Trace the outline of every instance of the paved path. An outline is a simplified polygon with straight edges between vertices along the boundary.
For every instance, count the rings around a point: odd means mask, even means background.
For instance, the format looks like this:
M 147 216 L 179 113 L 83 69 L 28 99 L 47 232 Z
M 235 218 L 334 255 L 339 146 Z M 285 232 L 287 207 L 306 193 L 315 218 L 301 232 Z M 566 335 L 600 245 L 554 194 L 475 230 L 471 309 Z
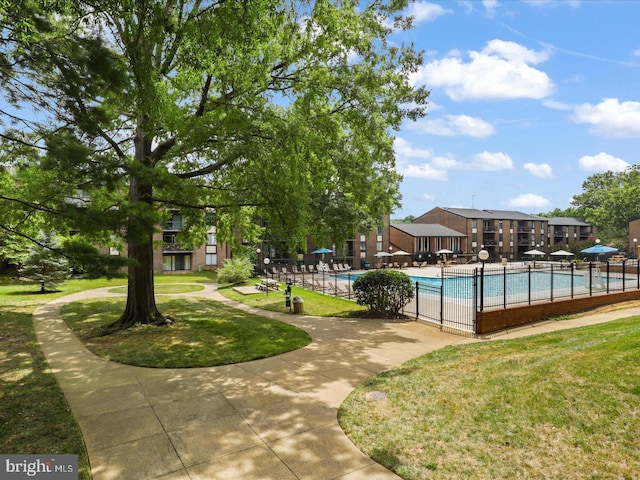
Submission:
M 61 305 L 79 299 L 115 296 L 106 289 L 98 289 L 66 296 L 40 307 L 33 316 L 36 334 L 84 435 L 94 480 L 205 480 L 304 479 L 379 480 L 399 478 L 361 453 L 342 432 L 337 421 L 337 409 L 354 387 L 369 377 L 422 354 L 448 345 L 472 342 L 477 340 L 445 333 L 417 322 L 395 323 L 371 320 L 345 319 L 299 316 L 260 311 L 262 315 L 283 320 L 305 329 L 314 339 L 307 347 L 272 358 L 221 367 L 185 369 L 154 369 L 122 365 L 104 360 L 90 353 L 65 325 L 60 316 Z M 640 308 L 558 322 L 548 322 L 516 330 L 499 337 L 508 338 L 601 322 L 624 316 L 640 314 Z M 186 294 L 220 300 L 250 311 L 258 311 L 225 299 L 210 285 L 203 291 Z

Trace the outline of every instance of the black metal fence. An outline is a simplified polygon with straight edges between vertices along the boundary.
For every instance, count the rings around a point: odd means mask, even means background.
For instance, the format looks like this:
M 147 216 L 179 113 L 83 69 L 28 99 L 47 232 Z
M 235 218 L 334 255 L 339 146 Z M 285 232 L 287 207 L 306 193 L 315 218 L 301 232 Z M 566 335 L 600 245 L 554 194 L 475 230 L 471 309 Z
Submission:
M 513 306 L 603 294 L 634 289 L 640 290 L 640 270 L 635 262 L 633 266 L 623 263 L 597 262 L 578 264 L 568 264 L 536 262 L 536 263 L 500 266 L 495 264 L 465 268 L 437 268 L 435 277 L 413 277 L 415 288 L 415 297 L 404 309 L 405 314 L 456 332 L 475 333 L 476 311 L 503 309 Z M 274 269 L 269 275 L 273 278 L 326 294 L 356 300 L 351 284 L 362 272 L 340 271 L 291 271 L 283 268 L 279 271 Z

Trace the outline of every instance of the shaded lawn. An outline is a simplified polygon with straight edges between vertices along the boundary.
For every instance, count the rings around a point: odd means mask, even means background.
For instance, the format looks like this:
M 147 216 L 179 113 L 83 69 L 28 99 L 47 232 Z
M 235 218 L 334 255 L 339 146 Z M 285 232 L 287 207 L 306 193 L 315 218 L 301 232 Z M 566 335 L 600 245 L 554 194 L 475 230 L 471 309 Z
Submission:
M 95 300 L 71 303 L 63 307 L 63 319 L 84 342 L 88 349 L 100 356 L 118 362 L 139 366 L 173 368 L 213 366 L 264 358 L 300 348 L 310 343 L 311 339 L 304 331 L 288 324 L 235 309 L 217 302 L 200 298 L 157 298 L 158 309 L 176 320 L 176 324 L 166 327 L 140 326 L 101 337 L 101 329 L 118 318 L 124 308 L 124 300 Z
M 640 316 L 610 323 L 514 340 L 450 347 L 431 353 L 371 379 L 354 391 L 341 407 L 339 414 L 340 422 L 350 438 L 365 452 L 406 479 L 494 479 L 498 478 L 545 479 L 634 479 L 640 471 L 640 417 Z M 366 397 L 370 391 L 384 392 L 388 399 L 374 400 Z

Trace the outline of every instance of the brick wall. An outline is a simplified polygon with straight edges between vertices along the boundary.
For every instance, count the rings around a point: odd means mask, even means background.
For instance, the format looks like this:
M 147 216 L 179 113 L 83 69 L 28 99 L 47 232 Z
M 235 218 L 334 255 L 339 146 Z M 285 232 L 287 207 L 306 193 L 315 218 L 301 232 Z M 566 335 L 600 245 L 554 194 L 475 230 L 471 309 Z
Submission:
M 477 312 L 476 334 L 481 335 L 537 322 L 558 316 L 571 314 L 592 309 L 601 306 L 632 300 L 640 300 L 640 290 L 631 290 L 631 291 L 611 293 L 571 299 L 567 299 L 550 302 L 515 307 L 506 309 Z

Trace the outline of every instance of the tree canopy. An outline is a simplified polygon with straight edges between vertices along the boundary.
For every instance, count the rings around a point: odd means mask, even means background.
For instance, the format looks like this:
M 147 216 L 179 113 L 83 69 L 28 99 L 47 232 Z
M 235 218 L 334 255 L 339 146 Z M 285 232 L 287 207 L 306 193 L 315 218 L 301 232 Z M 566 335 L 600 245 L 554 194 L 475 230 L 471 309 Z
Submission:
M 640 166 L 634 165 L 621 172 L 615 172 L 609 171 L 593 175 L 587 178 L 582 186 L 583 192 L 574 196 L 572 202 L 580 216 L 586 221 L 593 224 L 603 238 L 610 240 L 622 240 L 625 245 L 629 229 L 629 221 L 640 217 Z
M 9 108 L 5 109 L 2 149 L 3 174 L 13 180 L 0 189 L 0 200 L 20 207 L 6 219 L 9 229 L 19 234 L 27 216 L 62 230 L 74 230 L 88 242 L 107 242 L 116 233 L 126 242 L 130 259 L 128 303 L 119 325 L 125 327 L 138 323 L 163 322 L 153 297 L 152 234 L 171 209 L 179 209 L 189 222 L 186 234 L 201 235 L 211 217 L 202 213 L 212 211 L 221 235 L 229 237 L 256 217 L 293 246 L 300 245 L 307 234 L 344 238 L 357 227 L 368 227 L 399 203 L 399 176 L 395 171 L 392 131 L 405 119 L 423 116 L 428 92 L 410 85 L 409 76 L 421 64 L 421 55 L 411 46 L 390 42 L 394 28 L 411 26 L 410 20 L 400 17 L 406 1 L 186 0 L 62 0 L 58 2 L 29 2 L 1 11 L 3 68 L 1 78 Z

